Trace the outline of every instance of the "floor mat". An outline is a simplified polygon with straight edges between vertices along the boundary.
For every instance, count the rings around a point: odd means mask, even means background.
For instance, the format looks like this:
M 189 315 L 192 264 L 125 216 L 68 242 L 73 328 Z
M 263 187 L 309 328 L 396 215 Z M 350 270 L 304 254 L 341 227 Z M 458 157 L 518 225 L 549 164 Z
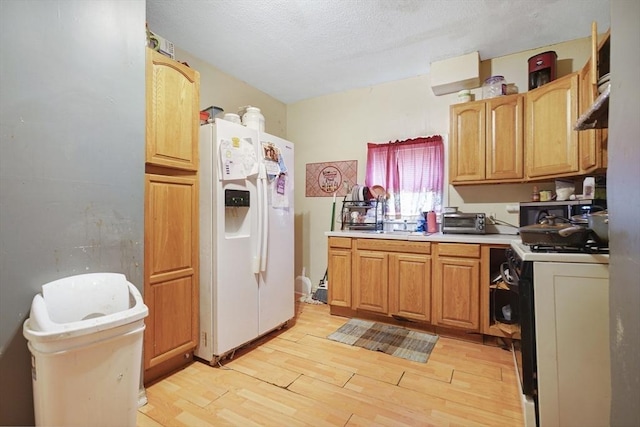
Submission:
M 398 357 L 414 361 L 426 363 L 438 339 L 438 336 L 412 330 L 406 328 L 358 319 L 350 319 L 347 323 L 328 336 L 329 339 L 347 344 L 364 348 L 375 351 L 380 351 Z

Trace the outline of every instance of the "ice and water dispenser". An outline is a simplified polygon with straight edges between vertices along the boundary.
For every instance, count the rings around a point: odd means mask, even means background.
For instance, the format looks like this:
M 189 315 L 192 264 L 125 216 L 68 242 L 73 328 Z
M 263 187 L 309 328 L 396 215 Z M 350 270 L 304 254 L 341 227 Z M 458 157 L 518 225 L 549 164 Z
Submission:
M 251 227 L 249 214 L 250 210 L 250 192 L 247 190 L 233 189 L 224 189 L 225 217 L 225 235 L 228 237 L 234 237 L 249 236 L 251 233 Z

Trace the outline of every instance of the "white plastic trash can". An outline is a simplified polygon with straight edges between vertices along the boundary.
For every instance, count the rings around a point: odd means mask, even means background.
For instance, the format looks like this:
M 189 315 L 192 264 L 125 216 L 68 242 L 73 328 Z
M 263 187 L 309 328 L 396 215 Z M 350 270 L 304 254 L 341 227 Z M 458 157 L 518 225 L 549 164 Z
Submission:
M 36 426 L 136 426 L 144 325 L 144 319 L 149 313 L 139 292 L 121 273 L 93 273 L 68 277 L 42 285 L 42 292 L 34 297 L 29 318 L 24 322 L 23 329 L 32 357 L 32 377 Z

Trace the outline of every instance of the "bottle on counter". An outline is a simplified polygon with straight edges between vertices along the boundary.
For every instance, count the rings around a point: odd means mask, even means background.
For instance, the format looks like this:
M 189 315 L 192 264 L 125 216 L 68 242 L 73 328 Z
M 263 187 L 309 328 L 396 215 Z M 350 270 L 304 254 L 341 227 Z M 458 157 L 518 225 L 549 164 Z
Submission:
M 429 211 L 427 214 L 427 232 L 430 233 L 436 233 L 438 229 L 436 215 L 434 211 Z
M 538 187 L 539 186 L 534 186 L 533 189 L 532 196 L 532 200 L 533 202 L 537 202 L 540 201 L 540 193 Z

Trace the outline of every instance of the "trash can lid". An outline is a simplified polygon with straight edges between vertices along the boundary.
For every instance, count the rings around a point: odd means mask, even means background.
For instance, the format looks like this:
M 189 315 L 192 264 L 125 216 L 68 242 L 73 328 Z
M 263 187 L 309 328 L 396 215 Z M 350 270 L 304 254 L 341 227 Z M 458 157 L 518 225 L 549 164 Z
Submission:
M 23 333 L 28 340 L 49 340 L 87 334 L 138 321 L 148 315 L 148 309 L 144 303 L 139 291 L 121 273 L 90 273 L 63 278 L 46 284 L 42 286 L 42 293 L 37 294 L 32 301 L 30 316 L 24 324 Z

